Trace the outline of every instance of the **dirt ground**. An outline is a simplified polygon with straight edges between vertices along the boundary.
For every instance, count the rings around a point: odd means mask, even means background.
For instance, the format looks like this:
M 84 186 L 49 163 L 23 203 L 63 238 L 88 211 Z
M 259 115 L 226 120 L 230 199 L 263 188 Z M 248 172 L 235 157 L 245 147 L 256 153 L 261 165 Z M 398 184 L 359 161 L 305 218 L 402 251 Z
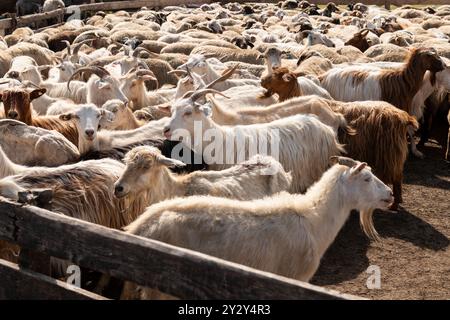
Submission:
M 450 163 L 445 161 L 443 148 L 436 140 L 432 140 L 421 149 L 425 155 L 425 159 L 415 159 L 410 155 L 405 166 L 405 174 L 403 188 L 403 204 L 399 212 L 377 212 L 374 216 L 375 227 L 382 238 L 381 242 L 372 243 L 364 236 L 359 225 L 359 218 L 357 214 L 352 214 L 336 240 L 326 253 L 312 283 L 342 292 L 372 299 L 450 299 Z M 371 274 L 365 272 L 370 265 L 380 266 L 381 276 L 381 289 L 368 289 L 366 283 Z

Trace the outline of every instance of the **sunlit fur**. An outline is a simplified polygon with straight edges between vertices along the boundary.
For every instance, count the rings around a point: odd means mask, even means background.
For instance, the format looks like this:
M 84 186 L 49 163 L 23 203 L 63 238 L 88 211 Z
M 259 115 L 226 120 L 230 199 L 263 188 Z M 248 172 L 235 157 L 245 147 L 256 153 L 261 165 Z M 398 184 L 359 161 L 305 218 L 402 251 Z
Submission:
M 150 238 L 197 251 L 266 271 L 303 281 L 309 281 L 318 268 L 321 258 L 344 224 L 352 209 L 359 210 L 362 229 L 372 239 L 379 238 L 372 223 L 372 213 L 375 208 L 385 209 L 391 200 L 391 190 L 373 175 L 367 167 L 359 171 L 356 167 L 351 168 L 340 165 L 335 165 L 322 175 L 320 180 L 311 187 L 305 195 L 295 195 L 283 193 L 263 199 L 248 201 L 241 201 L 209 196 L 196 196 L 165 201 L 151 206 L 134 222 L 125 229 L 128 233 Z M 145 289 L 141 296 L 145 298 L 151 289 Z
M 169 167 L 183 165 L 180 161 L 162 156 L 160 150 L 154 147 L 140 146 L 127 153 L 125 159 L 126 169 L 115 184 L 116 188 L 120 186 L 122 192 L 115 192 L 116 196 L 125 197 L 131 200 L 143 197 L 148 199 L 148 205 L 167 199 L 195 195 L 209 195 L 246 200 L 261 198 L 289 189 L 292 179 L 291 175 L 285 171 L 279 162 L 270 157 L 258 155 L 245 162 L 220 171 L 198 171 L 180 176 L 170 171 Z

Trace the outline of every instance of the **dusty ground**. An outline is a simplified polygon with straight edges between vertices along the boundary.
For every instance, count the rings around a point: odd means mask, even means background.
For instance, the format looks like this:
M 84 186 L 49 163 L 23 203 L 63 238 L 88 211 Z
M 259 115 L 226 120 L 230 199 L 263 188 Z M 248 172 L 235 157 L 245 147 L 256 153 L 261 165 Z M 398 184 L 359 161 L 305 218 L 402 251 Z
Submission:
M 379 212 L 374 215 L 375 227 L 383 239 L 378 243 L 370 243 L 360 230 L 358 216 L 353 213 L 326 254 L 312 283 L 343 292 L 373 299 L 450 299 L 450 163 L 444 160 L 442 146 L 435 141 L 431 141 L 422 148 L 426 156 L 425 160 L 414 159 L 411 155 L 407 161 L 405 169 L 403 206 L 399 212 Z M 365 285 L 370 274 L 365 272 L 370 265 L 379 265 L 381 272 L 381 288 L 369 290 Z

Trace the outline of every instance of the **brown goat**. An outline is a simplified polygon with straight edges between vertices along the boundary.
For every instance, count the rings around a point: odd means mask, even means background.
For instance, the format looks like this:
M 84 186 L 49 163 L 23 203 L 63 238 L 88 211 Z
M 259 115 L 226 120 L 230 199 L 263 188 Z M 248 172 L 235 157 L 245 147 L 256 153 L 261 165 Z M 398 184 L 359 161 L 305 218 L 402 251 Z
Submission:
M 365 52 L 370 46 L 366 37 L 368 35 L 369 31 L 368 29 L 363 29 L 354 34 L 351 39 L 349 39 L 346 43 L 345 41 L 345 45 L 349 45 L 353 46 L 357 48 L 362 52 Z
M 60 120 L 58 116 L 33 116 L 31 105 L 31 101 L 45 94 L 46 89 L 36 89 L 31 92 L 22 88 L 9 88 L 0 93 L 0 100 L 3 101 L 5 113 L 5 117 L 26 123 L 28 125 L 39 127 L 50 130 L 56 130 L 62 134 L 71 142 L 78 147 L 78 133 L 76 125 L 74 123 Z
M 294 97 L 308 95 L 316 95 L 324 98 L 331 99 L 331 98 L 327 91 L 308 78 L 304 77 L 297 79 L 300 75 L 295 71 L 291 71 L 285 67 L 273 68 L 273 73 L 266 75 L 261 78 L 261 86 L 267 90 L 264 96 L 268 97 L 274 93 L 278 94 L 280 103 L 281 102 Z
M 346 119 L 349 126 L 356 130 L 357 135 L 350 135 L 344 131 L 339 131 L 339 141 L 344 144 L 348 156 L 366 162 L 373 168 L 374 172 L 383 182 L 393 184 L 393 191 L 395 200 L 390 209 L 395 210 L 398 208 L 398 204 L 402 202 L 402 190 L 403 168 L 408 154 L 407 131 L 410 128 L 417 131 L 418 125 L 416 119 L 405 112 L 388 103 L 381 101 L 345 102 L 331 100 L 327 102 L 333 111 L 342 113 Z

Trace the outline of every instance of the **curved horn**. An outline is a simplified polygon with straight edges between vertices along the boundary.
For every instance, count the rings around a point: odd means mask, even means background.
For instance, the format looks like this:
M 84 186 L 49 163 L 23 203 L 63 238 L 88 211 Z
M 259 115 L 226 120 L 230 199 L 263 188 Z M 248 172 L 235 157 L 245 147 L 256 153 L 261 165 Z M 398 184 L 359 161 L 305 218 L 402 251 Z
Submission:
M 150 51 L 143 47 L 138 47 L 135 49 L 134 50 L 132 54 L 133 57 L 137 58 L 141 52 L 145 52 L 149 54 L 150 56 L 152 53 Z
M 344 165 L 350 167 L 352 167 L 360 163 L 351 158 L 339 156 L 332 156 L 331 158 L 330 156 L 330 161 L 329 161 L 331 165 L 337 164 Z
M 204 96 L 209 93 L 216 94 L 218 94 L 228 99 L 230 98 L 221 92 L 214 89 L 201 89 L 201 90 L 194 92 L 190 97 L 190 99 L 194 102 Z M 186 97 L 186 94 L 185 95 Z
M 69 41 L 65 40 L 61 41 L 66 45 L 68 55 L 70 56 L 72 55 L 71 50 L 71 45 Z
M 77 56 L 80 49 L 83 44 L 86 44 L 94 40 L 95 39 L 86 39 L 76 44 L 73 48 L 72 54 L 73 56 Z
M 105 77 L 110 75 L 110 74 L 105 68 L 98 66 L 93 66 L 89 67 L 83 67 L 76 70 L 71 76 L 67 83 L 67 87 L 70 93 L 70 83 L 77 74 L 88 71 L 95 74 L 101 78 L 101 79 Z
M 138 69 L 136 72 L 136 76 L 138 77 L 142 77 L 148 75 L 154 78 L 155 79 L 146 79 L 148 80 L 152 80 L 156 82 L 156 86 L 157 90 L 159 88 L 159 84 L 158 80 L 156 76 L 151 70 L 145 69 Z
M 217 83 L 225 81 L 229 78 L 231 77 L 231 76 L 237 69 L 240 65 L 238 62 L 235 66 L 228 70 L 221 76 L 217 79 L 208 84 L 205 88 L 206 89 L 210 89 L 214 87 Z
M 177 74 L 186 75 L 187 73 L 187 71 L 186 70 L 178 69 L 174 69 L 176 70 L 172 70 L 167 73 L 170 74 Z

